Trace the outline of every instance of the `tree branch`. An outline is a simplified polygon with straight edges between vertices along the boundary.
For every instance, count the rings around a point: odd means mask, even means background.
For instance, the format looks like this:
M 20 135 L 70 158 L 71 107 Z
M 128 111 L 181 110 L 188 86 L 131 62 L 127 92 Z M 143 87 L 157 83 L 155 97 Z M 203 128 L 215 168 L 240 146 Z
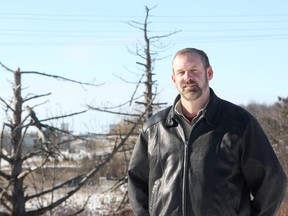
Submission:
M 71 79 L 56 75 L 48 74 L 43 72 L 31 71 L 21 71 L 22 74 L 32 74 L 44 76 L 57 79 L 65 81 L 67 81 L 78 84 L 83 85 L 98 87 L 102 85 L 104 85 L 104 83 L 98 84 L 94 84 L 90 82 L 90 83 L 85 82 L 81 82 L 76 80 Z

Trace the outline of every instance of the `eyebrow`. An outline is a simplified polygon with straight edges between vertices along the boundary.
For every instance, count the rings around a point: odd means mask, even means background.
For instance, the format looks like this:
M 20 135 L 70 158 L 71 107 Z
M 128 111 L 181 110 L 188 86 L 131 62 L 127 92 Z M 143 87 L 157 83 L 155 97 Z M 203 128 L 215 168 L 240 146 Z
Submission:
M 191 71 L 198 69 L 198 68 L 196 65 L 191 67 L 187 70 Z M 175 71 L 177 72 L 186 71 L 186 70 L 180 69 L 178 70 Z

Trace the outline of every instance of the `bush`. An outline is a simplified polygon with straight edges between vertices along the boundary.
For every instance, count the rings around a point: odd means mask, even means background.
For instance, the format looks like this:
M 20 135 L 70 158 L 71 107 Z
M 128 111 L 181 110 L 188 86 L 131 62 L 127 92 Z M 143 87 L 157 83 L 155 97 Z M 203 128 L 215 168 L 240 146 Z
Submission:
M 278 212 L 277 216 L 288 216 L 288 202 L 284 202 Z

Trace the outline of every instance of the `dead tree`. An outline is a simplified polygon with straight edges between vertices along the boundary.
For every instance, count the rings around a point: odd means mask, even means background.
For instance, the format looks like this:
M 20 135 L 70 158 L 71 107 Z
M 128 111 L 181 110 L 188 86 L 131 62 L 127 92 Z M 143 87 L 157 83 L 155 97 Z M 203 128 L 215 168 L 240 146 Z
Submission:
M 140 61 L 135 62 L 144 68 L 144 72 L 143 76 L 145 77 L 145 82 L 140 81 L 140 83 L 144 84 L 145 88 L 144 95 L 144 101 L 136 101 L 137 104 L 142 104 L 148 111 L 146 119 L 151 117 L 154 111 L 154 107 L 158 107 L 167 103 L 151 103 L 153 97 L 158 94 L 156 86 L 157 82 L 153 77 L 155 75 L 154 70 L 154 66 L 155 62 L 166 57 L 159 57 L 159 53 L 167 48 L 170 44 L 163 44 L 162 39 L 166 38 L 175 34 L 180 31 L 174 31 L 170 33 L 161 35 L 154 35 L 150 36 L 149 23 L 150 25 L 149 18 L 151 8 L 145 7 L 146 15 L 143 23 L 135 21 L 128 22 L 128 24 L 134 28 L 141 30 L 143 33 L 143 41 L 136 45 L 135 50 L 127 49 L 131 54 L 136 56 L 140 58 Z
M 50 95 L 50 93 L 46 94 L 22 97 L 22 84 L 21 79 L 23 75 L 40 75 L 49 78 L 53 78 L 63 80 L 82 85 L 100 86 L 95 84 L 82 82 L 55 75 L 48 74 L 35 71 L 20 71 L 20 69 L 14 71 L 6 67 L 0 61 L 0 64 L 4 69 L 13 74 L 14 78 L 13 95 L 11 101 L 0 96 L 0 102 L 4 105 L 7 118 L 2 127 L 0 143 L 0 161 L 8 163 L 8 169 L 0 169 L 0 215 L 25 216 L 41 215 L 52 210 L 66 201 L 70 197 L 76 193 L 100 168 L 103 164 L 98 164 L 88 173 L 81 174 L 81 180 L 77 186 L 72 188 L 61 196 L 50 201 L 50 203 L 46 204 L 27 210 L 25 206 L 28 202 L 32 202 L 46 196 L 54 193 L 62 188 L 66 187 L 72 181 L 80 176 L 69 178 L 55 184 L 53 183 L 42 189 L 38 188 L 32 191 L 27 179 L 32 177 L 38 171 L 42 169 L 49 161 L 54 160 L 61 154 L 60 150 L 65 141 L 59 139 L 61 134 L 69 134 L 70 138 L 68 141 L 79 139 L 85 140 L 83 138 L 75 136 L 68 131 L 48 124 L 51 121 L 79 115 L 88 111 L 84 110 L 66 115 L 55 116 L 47 119 L 39 119 L 33 107 L 28 106 L 30 100 L 44 97 Z M 25 151 L 23 149 L 24 138 L 27 134 L 27 131 L 33 127 L 38 133 L 38 137 L 33 148 Z M 8 147 L 4 148 L 4 133 L 9 129 L 10 138 L 8 142 Z M 37 156 L 37 162 L 31 164 L 31 160 L 34 160 Z M 37 181 L 33 183 L 37 186 Z
M 108 135 L 115 135 L 115 142 L 120 141 L 121 147 L 117 151 L 123 154 L 123 160 L 121 165 L 125 166 L 125 170 L 116 187 L 127 183 L 126 174 L 130 158 L 136 139 L 140 132 L 143 124 L 148 118 L 150 118 L 155 110 L 166 104 L 164 103 L 155 102 L 158 94 L 157 89 L 157 81 L 153 78 L 154 72 L 154 66 L 155 62 L 164 58 L 159 57 L 159 52 L 167 48 L 169 44 L 164 44 L 160 41 L 180 31 L 175 31 L 167 34 L 150 36 L 149 33 L 149 13 L 151 9 L 147 7 L 145 7 L 146 16 L 145 17 L 144 22 L 131 21 L 127 23 L 134 28 L 138 29 L 143 32 L 143 41 L 135 45 L 135 50 L 128 49 L 129 53 L 136 56 L 141 59 L 135 63 L 141 66 L 142 70 L 140 78 L 136 82 L 132 82 L 135 86 L 135 88 L 131 95 L 131 98 L 118 106 L 112 107 L 96 107 L 88 104 L 89 108 L 96 111 L 105 112 L 125 118 L 121 122 L 109 131 Z M 135 112 L 121 112 L 117 110 L 126 106 L 133 106 L 136 105 L 141 107 L 133 110 Z M 120 211 L 127 206 L 128 200 L 126 192 L 121 204 L 118 209 Z M 137 93 L 142 85 L 144 85 L 144 94 L 137 94 Z M 132 84 L 122 77 L 118 77 L 123 81 Z

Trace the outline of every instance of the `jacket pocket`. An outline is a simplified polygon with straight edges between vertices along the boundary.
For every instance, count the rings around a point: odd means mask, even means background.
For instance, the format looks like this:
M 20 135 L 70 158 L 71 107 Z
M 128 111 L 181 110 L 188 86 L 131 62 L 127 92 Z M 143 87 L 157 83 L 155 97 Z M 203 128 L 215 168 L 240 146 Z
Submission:
M 150 215 L 154 215 L 155 208 L 158 196 L 160 185 L 160 179 L 157 180 L 157 182 L 156 180 L 152 189 L 149 203 L 149 209 Z
M 226 215 L 237 216 L 236 212 L 234 208 L 233 196 L 232 196 L 230 191 L 228 185 L 224 185 L 226 186 L 223 186 L 224 198 L 225 198 L 224 200 L 225 202 L 223 204 L 225 209 L 225 213 L 227 211 L 228 214 Z

